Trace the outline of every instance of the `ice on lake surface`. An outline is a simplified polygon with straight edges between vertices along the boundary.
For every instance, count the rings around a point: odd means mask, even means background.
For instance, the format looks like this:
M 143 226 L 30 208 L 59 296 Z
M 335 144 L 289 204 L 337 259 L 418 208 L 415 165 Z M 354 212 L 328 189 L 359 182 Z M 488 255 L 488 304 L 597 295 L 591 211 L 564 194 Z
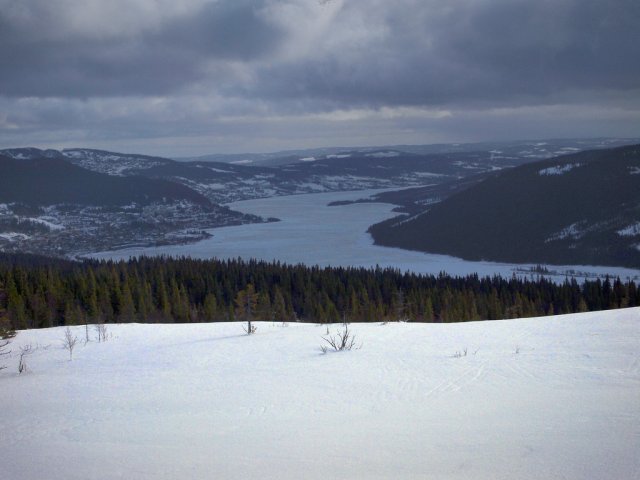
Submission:
M 153 255 L 188 256 L 195 258 L 253 258 L 322 266 L 391 267 L 406 271 L 434 274 L 444 271 L 452 275 L 466 275 L 472 273 L 483 275 L 499 274 L 509 276 L 517 269 L 528 269 L 534 265 L 519 265 L 489 262 L 472 262 L 444 255 L 438 255 L 387 247 L 376 246 L 367 231 L 370 225 L 397 215 L 393 210 L 393 205 L 381 203 L 363 203 L 329 207 L 330 202 L 365 198 L 382 190 L 351 191 L 276 197 L 236 202 L 228 205 L 232 209 L 265 217 L 279 218 L 281 222 L 224 227 L 210 230 L 214 237 L 193 244 L 140 248 L 131 248 L 110 252 L 103 252 L 91 255 L 98 258 L 127 259 L 132 256 Z M 573 270 L 601 275 L 608 274 L 618 275 L 622 278 L 637 277 L 640 271 L 613 267 L 573 266 L 553 266 L 554 271 L 562 272 Z

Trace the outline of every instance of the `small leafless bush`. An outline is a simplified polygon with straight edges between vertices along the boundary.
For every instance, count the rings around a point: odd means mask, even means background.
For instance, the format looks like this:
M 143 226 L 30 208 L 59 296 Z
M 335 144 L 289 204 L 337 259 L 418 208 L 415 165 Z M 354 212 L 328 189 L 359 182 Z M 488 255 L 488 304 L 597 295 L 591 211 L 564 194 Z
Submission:
M 30 344 L 20 347 L 20 352 L 18 368 L 18 374 L 27 373 L 28 369 L 26 362 L 25 357 L 32 354 L 36 350 Z
M 467 356 L 468 350 L 466 346 L 464 349 L 460 351 L 456 351 L 453 355 L 454 358 L 458 358 L 465 357 Z
M 0 309 L 0 358 L 11 355 L 11 350 L 8 348 L 11 342 L 11 339 L 15 336 L 15 332 L 10 326 L 8 318 L 3 314 L 4 310 Z M 6 369 L 6 365 L 0 364 L 0 370 Z
M 514 354 L 519 354 L 520 352 L 520 346 L 516 346 L 514 352 Z
M 108 330 L 106 324 L 102 323 L 99 323 L 94 326 L 94 328 L 97 334 L 97 340 L 99 343 L 102 342 L 107 341 L 108 337 Z
M 356 337 L 350 332 L 348 324 L 345 323 L 342 330 L 333 335 L 328 334 L 322 338 L 327 344 L 320 347 L 322 352 L 326 353 L 330 348 L 336 351 L 352 350 L 355 346 L 358 350 L 361 346 L 357 347 L 356 346 Z
M 250 325 L 248 326 L 243 326 L 243 330 L 249 335 L 253 334 L 255 333 L 257 329 L 255 325 L 248 324 Z
M 10 355 L 11 351 L 8 347 L 10 343 L 10 340 L 0 340 L 0 358 Z M 0 370 L 7 369 L 6 365 L 0 365 Z
M 76 336 L 73 335 L 69 327 L 67 327 L 65 331 L 65 336 L 63 340 L 63 348 L 69 351 L 70 358 L 70 362 L 72 359 L 72 354 L 76 344 L 78 340 Z

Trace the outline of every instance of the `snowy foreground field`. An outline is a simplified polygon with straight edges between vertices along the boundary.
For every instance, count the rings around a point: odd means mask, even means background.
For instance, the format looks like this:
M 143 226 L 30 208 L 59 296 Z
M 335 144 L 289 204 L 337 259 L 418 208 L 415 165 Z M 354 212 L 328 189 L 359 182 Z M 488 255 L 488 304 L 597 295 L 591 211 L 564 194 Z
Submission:
M 246 336 L 240 324 L 138 325 L 108 326 L 113 337 L 104 343 L 77 344 L 72 362 L 62 346 L 63 328 L 20 332 L 14 340 L 7 368 L 0 373 L 0 476 L 4 479 L 378 479 L 640 479 L 640 308 L 615 311 L 520 320 L 453 324 L 352 324 L 360 350 L 322 353 L 320 347 L 326 327 L 307 324 L 278 325 L 259 323 L 256 335 Z M 29 372 L 17 375 L 19 346 L 30 344 L 37 350 L 26 358 Z M 83 340 L 85 327 L 75 327 L 73 332 Z

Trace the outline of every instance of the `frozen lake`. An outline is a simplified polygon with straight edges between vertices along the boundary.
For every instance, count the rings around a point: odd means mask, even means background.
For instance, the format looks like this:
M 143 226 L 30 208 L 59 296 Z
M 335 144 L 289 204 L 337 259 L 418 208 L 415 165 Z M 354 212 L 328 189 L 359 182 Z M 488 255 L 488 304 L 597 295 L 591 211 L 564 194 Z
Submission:
M 471 262 L 449 256 L 429 254 L 374 245 L 371 237 L 366 231 L 370 225 L 396 215 L 392 205 L 380 203 L 366 203 L 329 207 L 328 203 L 339 200 L 353 200 L 367 197 L 380 190 L 354 191 L 288 196 L 236 202 L 229 205 L 232 209 L 265 217 L 277 217 L 281 222 L 262 224 L 253 224 L 219 228 L 210 230 L 214 237 L 194 244 L 126 249 L 110 252 L 103 252 L 89 255 L 96 258 L 124 259 L 141 255 L 153 256 L 157 255 L 188 256 L 195 258 L 253 258 L 322 266 L 391 267 L 406 271 L 435 274 L 444 271 L 452 275 L 464 275 L 472 273 L 483 275 L 500 274 L 510 276 L 518 269 L 525 269 L 534 265 L 521 265 L 487 262 Z M 625 278 L 639 278 L 640 271 L 613 267 L 573 266 L 554 266 L 548 268 L 563 273 L 570 269 L 594 275 L 613 274 Z

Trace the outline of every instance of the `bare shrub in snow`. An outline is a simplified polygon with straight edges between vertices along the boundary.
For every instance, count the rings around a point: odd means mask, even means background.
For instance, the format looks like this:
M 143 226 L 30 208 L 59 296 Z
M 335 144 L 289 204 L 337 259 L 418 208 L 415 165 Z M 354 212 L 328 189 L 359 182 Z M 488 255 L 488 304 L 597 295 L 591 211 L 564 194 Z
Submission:
M 453 355 L 454 358 L 458 358 L 465 357 L 467 356 L 468 350 L 466 346 L 464 349 L 460 351 L 456 351 Z
M 99 343 L 107 340 L 108 336 L 107 326 L 103 323 L 99 323 L 94 326 L 94 328 L 97 334 L 97 340 Z
M 20 347 L 20 354 L 18 368 L 18 373 L 20 374 L 24 373 L 28 371 L 27 365 L 25 359 L 25 357 L 33 353 L 35 351 L 30 344 Z
M 321 346 L 321 352 L 326 353 L 330 347 L 331 348 L 336 351 L 352 350 L 356 345 L 355 340 L 355 336 L 350 332 L 348 324 L 344 323 L 342 331 L 339 331 L 334 335 L 327 334 L 327 336 L 321 338 L 328 344 Z
M 10 355 L 11 351 L 8 347 L 11 342 L 11 338 L 15 337 L 15 331 L 11 327 L 9 320 L 4 310 L 5 309 L 0 309 L 0 358 Z M 5 369 L 6 365 L 0 364 L 0 370 Z
M 12 352 L 11 351 L 8 347 L 11 341 L 7 340 L 3 340 L 1 341 L 0 342 L 0 358 L 1 358 L 10 354 Z M 0 365 L 0 370 L 6 369 L 6 365 Z
M 514 352 L 514 354 L 519 354 L 520 352 L 520 347 L 518 346 L 516 346 Z
M 250 321 L 248 321 L 248 326 L 246 327 L 243 326 L 243 330 L 249 335 L 250 335 L 256 332 L 257 329 L 255 325 L 252 325 Z
M 63 348 L 69 351 L 70 358 L 70 362 L 72 359 L 72 354 L 78 339 L 77 338 L 77 337 L 73 335 L 69 327 L 67 327 L 65 331 L 65 336 L 63 340 Z

